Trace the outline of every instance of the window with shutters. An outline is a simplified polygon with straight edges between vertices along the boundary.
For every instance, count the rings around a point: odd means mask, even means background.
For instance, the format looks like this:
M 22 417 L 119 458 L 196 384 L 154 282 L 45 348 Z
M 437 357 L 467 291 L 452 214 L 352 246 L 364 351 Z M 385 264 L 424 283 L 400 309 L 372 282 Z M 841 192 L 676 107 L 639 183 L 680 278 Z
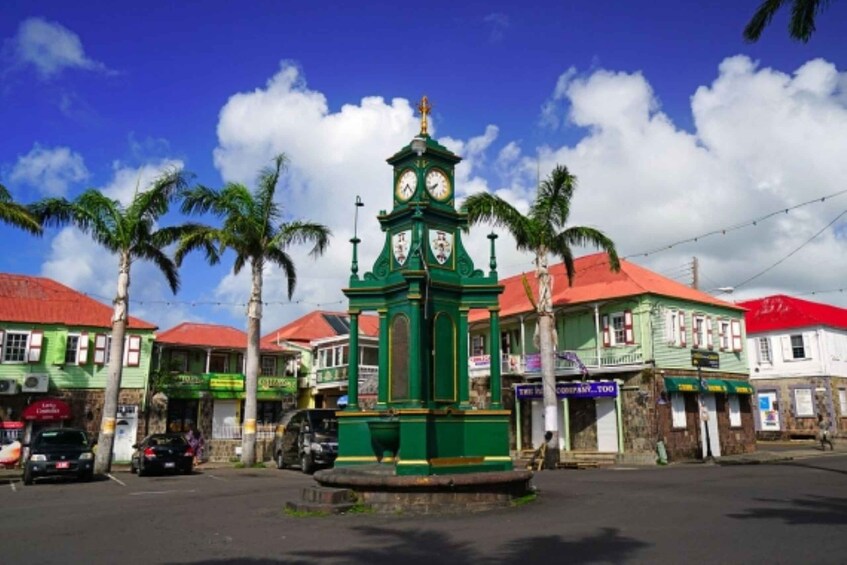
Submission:
M 790 335 L 792 358 L 795 359 L 806 359 L 806 350 L 803 337 L 800 333 L 796 335 Z
M 66 341 L 66 346 L 65 350 L 64 363 L 67 364 L 74 365 L 78 364 L 78 358 L 80 343 L 80 334 L 68 334 Z
M 730 426 L 733 427 L 741 427 L 742 425 L 740 402 L 739 395 L 728 395 L 728 406 Z
M 672 422 L 673 428 L 678 429 L 685 429 L 687 426 L 687 422 L 684 397 L 682 393 L 675 392 L 671 394 Z
M 485 335 L 476 335 L 472 337 L 472 356 L 485 355 Z
M 260 370 L 262 376 L 274 376 L 276 369 L 276 358 L 272 356 L 261 356 L 260 361 L 261 365 Z
M 707 341 L 706 320 L 705 316 L 699 315 L 694 315 L 692 322 L 693 325 L 692 330 L 693 344 L 694 348 L 703 348 L 707 347 Z
M 731 332 L 730 328 L 730 324 L 728 320 L 718 320 L 719 338 L 719 348 L 722 350 L 729 350 L 731 346 L 730 341 Z
M 772 364 L 773 361 L 770 343 L 770 339 L 767 337 L 761 337 L 757 339 L 758 352 L 759 358 L 760 363 L 767 364 Z
M 625 336 L 625 331 L 624 316 L 623 312 L 618 312 L 610 315 L 611 331 L 611 345 L 622 345 L 626 343 Z
M 6 330 L 3 345 L 2 363 L 23 363 L 27 361 L 28 342 L 30 334 L 29 332 L 19 332 Z

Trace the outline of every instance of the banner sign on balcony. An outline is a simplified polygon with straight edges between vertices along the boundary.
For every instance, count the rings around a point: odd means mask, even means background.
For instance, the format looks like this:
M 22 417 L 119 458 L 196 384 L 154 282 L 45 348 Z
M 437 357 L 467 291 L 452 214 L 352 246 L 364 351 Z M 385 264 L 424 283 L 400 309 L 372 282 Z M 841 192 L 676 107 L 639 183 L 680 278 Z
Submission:
M 536 353 L 534 354 L 529 354 L 525 356 L 525 368 L 526 372 L 539 372 L 541 369 L 541 358 L 540 354 Z
M 556 384 L 556 394 L 557 398 L 582 398 L 615 397 L 618 395 L 618 387 L 616 382 L 612 381 L 604 381 L 598 382 L 560 382 Z M 515 386 L 515 394 L 518 399 L 532 399 L 543 398 L 543 385 L 539 383 L 532 384 L 524 384 Z
M 472 356 L 468 358 L 470 370 L 486 368 L 490 367 L 490 355 L 478 355 L 476 356 Z

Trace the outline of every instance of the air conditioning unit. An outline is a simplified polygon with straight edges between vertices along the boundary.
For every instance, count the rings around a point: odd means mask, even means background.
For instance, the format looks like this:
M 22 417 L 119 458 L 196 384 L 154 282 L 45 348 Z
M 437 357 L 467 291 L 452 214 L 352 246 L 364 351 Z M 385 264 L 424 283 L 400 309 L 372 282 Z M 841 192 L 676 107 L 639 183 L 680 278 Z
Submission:
M 13 395 L 18 393 L 18 383 L 16 379 L 12 378 L 7 378 L 3 379 L 0 379 L 0 395 Z
M 25 377 L 22 387 L 22 392 L 27 393 L 38 393 L 47 392 L 49 387 L 49 376 L 46 374 L 32 374 Z

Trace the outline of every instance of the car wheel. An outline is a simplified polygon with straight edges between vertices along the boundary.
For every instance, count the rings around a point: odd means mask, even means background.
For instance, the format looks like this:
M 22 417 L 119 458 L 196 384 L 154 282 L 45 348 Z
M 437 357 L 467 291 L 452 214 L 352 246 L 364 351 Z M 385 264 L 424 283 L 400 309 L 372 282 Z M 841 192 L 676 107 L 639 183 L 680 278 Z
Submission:
M 137 471 L 137 473 L 139 477 L 146 476 L 149 472 L 145 469 L 144 468 L 143 463 L 140 462 Z
M 310 474 L 313 472 L 313 468 L 314 466 L 309 455 L 304 452 L 301 456 L 300 463 L 301 469 L 303 473 Z
M 26 485 L 32 485 L 33 483 L 33 476 L 31 468 L 27 465 L 24 470 L 23 477 L 23 483 Z
M 285 469 L 285 464 L 283 455 L 282 451 L 277 454 L 276 460 L 276 464 L 278 469 Z

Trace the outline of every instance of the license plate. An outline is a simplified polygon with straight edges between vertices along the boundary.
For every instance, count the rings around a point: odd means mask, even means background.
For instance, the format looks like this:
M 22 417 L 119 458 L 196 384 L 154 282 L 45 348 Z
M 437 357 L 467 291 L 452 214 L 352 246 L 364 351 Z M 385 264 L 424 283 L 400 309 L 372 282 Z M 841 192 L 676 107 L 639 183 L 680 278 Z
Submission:
M 164 465 L 165 468 L 173 468 L 175 467 L 175 463 L 173 462 L 165 462 Z
M 66 461 L 62 462 L 57 462 L 56 464 L 56 468 L 59 469 L 67 469 L 70 467 L 70 463 Z

